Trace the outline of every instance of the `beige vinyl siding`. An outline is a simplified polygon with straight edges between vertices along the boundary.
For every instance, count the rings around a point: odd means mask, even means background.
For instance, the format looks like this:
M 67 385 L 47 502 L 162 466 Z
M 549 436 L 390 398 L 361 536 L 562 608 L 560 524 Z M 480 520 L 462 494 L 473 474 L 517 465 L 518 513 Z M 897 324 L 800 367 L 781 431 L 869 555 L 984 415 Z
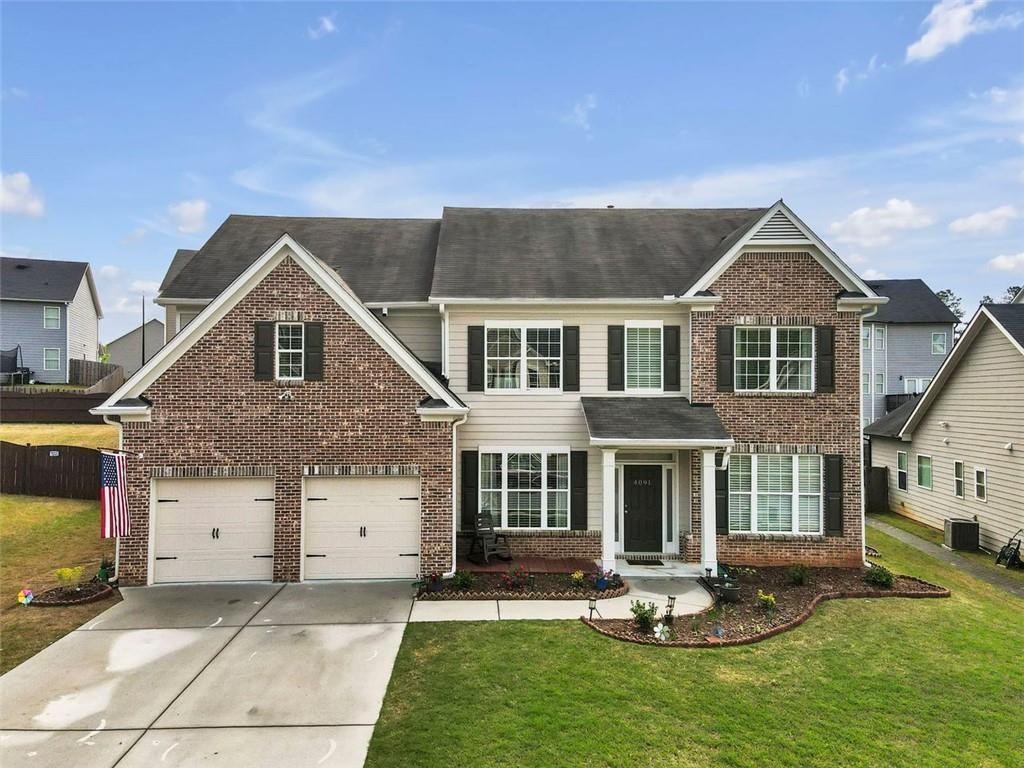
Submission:
M 176 333 L 177 317 L 177 309 L 176 305 L 166 305 L 165 310 L 164 329 L 165 337 L 164 342 L 165 344 L 171 340 Z
M 908 442 L 873 438 L 872 465 L 889 467 L 889 497 L 891 510 L 940 529 L 946 517 L 978 517 L 983 548 L 996 551 L 1024 523 L 1024 357 L 999 330 L 989 322 L 971 346 Z M 931 491 L 916 486 L 916 455 L 932 455 L 933 486 Z M 897 489 L 896 450 L 905 450 L 908 455 L 908 491 Z M 974 498 L 974 467 L 987 469 L 987 502 Z M 965 498 L 954 496 L 954 460 L 964 462 Z M 1013 442 L 1014 451 L 1007 451 L 1006 444 Z
M 67 353 L 68 359 L 81 359 L 95 361 L 98 356 L 98 315 L 89 286 L 87 277 L 83 275 L 74 299 L 68 306 L 68 348 Z
M 680 325 L 681 391 L 650 396 L 689 396 L 689 314 L 675 307 L 547 305 L 542 307 L 459 307 L 449 310 L 449 375 L 452 388 L 472 408 L 467 422 L 458 428 L 458 450 L 471 450 L 482 446 L 567 446 L 573 450 L 588 450 L 588 528 L 601 528 L 602 504 L 601 451 L 589 447 L 589 435 L 580 403 L 580 396 L 637 395 L 630 392 L 607 392 L 607 326 L 623 325 L 628 321 L 662 320 L 664 325 Z M 580 326 L 580 392 L 556 394 L 493 394 L 467 391 L 468 327 L 492 322 L 547 319 L 561 321 L 564 326 Z M 688 500 L 688 492 L 680 482 L 680 496 Z M 688 483 L 688 468 L 680 471 Z M 677 499 L 673 509 L 680 508 Z
M 394 334 L 419 358 L 424 362 L 441 363 L 441 347 L 442 319 L 438 308 L 417 309 L 391 308 L 385 316 L 378 309 L 374 312 Z

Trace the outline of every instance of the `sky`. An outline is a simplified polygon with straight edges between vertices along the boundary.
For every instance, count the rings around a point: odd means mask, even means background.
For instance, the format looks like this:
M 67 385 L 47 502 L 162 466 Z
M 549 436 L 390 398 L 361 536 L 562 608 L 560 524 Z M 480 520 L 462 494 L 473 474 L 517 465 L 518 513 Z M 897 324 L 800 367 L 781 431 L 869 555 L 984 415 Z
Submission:
M 108 341 L 138 324 L 143 295 L 152 298 L 176 248 L 198 248 L 230 213 L 438 218 L 444 205 L 568 207 L 761 207 L 782 199 L 864 277 L 921 277 L 936 290 L 951 288 L 963 297 L 968 316 L 980 298 L 1024 282 L 1024 4 L 945 0 L 935 3 L 498 4 L 142 3 L 3 3 L 0 7 L 0 248 L 4 255 L 90 261 L 97 278 L 105 315 L 100 340 Z

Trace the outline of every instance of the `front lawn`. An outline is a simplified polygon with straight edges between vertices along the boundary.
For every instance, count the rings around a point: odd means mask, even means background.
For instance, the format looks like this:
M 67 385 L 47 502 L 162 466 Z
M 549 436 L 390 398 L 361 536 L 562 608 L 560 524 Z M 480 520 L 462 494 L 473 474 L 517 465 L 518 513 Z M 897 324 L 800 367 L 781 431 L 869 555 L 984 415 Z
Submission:
M 99 538 L 98 502 L 30 496 L 6 495 L 0 497 L 0 661 L 0 673 L 10 669 L 112 605 L 111 599 L 74 607 L 46 608 L 25 607 L 17 603 L 17 592 L 28 586 L 37 594 L 58 584 L 53 572 L 60 567 L 85 566 L 87 576 L 94 574 L 102 556 L 113 558 L 114 541 Z
M 831 601 L 820 606 L 810 620 L 793 631 L 752 646 L 701 650 L 639 646 L 603 638 L 577 622 L 522 622 L 409 624 L 370 749 L 367 766 L 750 766 L 1021 766 L 1021 711 L 1024 683 L 1020 665 L 1024 620 L 1023 602 L 869 528 L 868 538 L 889 568 L 951 588 L 953 597 L 943 600 L 873 599 Z
M 66 445 L 99 448 L 118 448 L 118 432 L 117 427 L 105 424 L 29 424 L 12 423 L 0 425 L 0 440 L 21 444 L 44 445 Z

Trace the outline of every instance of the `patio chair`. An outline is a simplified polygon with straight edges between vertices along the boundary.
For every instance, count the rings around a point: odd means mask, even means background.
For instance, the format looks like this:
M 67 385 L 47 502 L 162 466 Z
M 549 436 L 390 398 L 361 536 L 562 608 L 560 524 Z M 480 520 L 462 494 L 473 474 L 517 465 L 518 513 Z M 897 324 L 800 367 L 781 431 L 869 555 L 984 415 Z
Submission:
M 23 366 L 23 361 L 20 344 L 9 350 L 0 350 L 0 376 L 4 377 L 7 382 L 12 385 L 17 384 L 27 384 L 31 379 L 33 372 L 28 368 Z
M 508 538 L 506 534 L 496 532 L 493 525 L 493 520 L 490 514 L 485 512 L 475 516 L 473 537 L 468 556 L 469 561 L 480 563 L 481 561 L 473 559 L 478 552 L 483 564 L 489 564 L 489 559 L 493 554 L 503 561 L 512 561 L 512 555 Z

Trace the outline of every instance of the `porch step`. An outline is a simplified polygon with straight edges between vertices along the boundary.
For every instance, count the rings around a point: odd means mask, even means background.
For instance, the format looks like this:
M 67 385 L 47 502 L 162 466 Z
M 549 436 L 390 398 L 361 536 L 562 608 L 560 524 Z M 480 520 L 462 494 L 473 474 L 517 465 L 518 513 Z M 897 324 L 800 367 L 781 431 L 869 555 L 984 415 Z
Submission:
M 626 560 L 649 561 L 661 560 L 662 561 L 686 561 L 682 554 L 646 552 L 635 553 L 629 552 L 620 552 L 615 555 L 616 559 Z

